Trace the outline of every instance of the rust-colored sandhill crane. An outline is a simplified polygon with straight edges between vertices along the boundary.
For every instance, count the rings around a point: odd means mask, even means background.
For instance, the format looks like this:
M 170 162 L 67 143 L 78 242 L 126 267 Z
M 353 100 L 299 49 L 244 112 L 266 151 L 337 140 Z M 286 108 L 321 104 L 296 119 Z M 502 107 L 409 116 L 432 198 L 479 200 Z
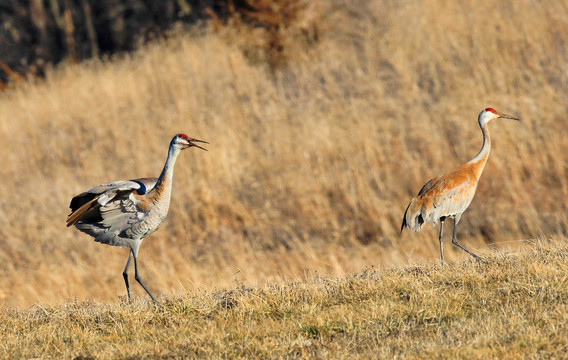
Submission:
M 95 241 L 110 245 L 130 248 L 129 256 L 123 274 L 129 300 L 131 297 L 127 272 L 132 258 L 134 258 L 135 278 L 153 300 L 156 299 L 144 284 L 139 275 L 137 260 L 139 248 L 143 239 L 155 231 L 167 215 L 170 203 L 174 165 L 181 150 L 193 147 L 207 150 L 196 144 L 208 142 L 191 138 L 184 134 L 178 134 L 170 142 L 167 159 L 159 178 L 143 178 L 127 181 L 120 181 L 104 184 L 91 189 L 74 197 L 70 202 L 71 213 L 67 219 L 67 226 L 74 226 L 79 230 L 93 237 Z
M 456 238 L 456 230 L 462 214 L 469 206 L 474 196 L 478 182 L 489 156 L 491 145 L 490 135 L 488 129 L 489 120 L 501 118 L 520 120 L 512 116 L 503 114 L 491 108 L 486 108 L 478 115 L 478 122 L 483 134 L 483 144 L 479 153 L 470 161 L 449 172 L 428 181 L 411 201 L 406 210 L 402 221 L 401 232 L 406 226 L 415 232 L 420 231 L 424 224 L 430 222 L 434 225 L 440 219 L 440 228 L 439 239 L 442 265 L 444 265 L 443 238 L 443 226 L 446 218 L 454 218 L 452 243 L 465 251 L 476 259 L 481 261 L 481 258 L 459 243 Z

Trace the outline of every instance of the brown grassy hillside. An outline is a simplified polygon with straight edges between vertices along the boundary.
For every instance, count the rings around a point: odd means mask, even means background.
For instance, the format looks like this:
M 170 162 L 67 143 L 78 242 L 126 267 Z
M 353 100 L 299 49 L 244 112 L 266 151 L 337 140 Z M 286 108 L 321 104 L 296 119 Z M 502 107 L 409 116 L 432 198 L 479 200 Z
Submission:
M 523 118 L 521 123 L 504 120 L 490 123 L 494 147 L 472 204 L 461 220 L 459 237 L 481 255 L 501 246 L 517 246 L 521 239 L 567 234 L 568 155 L 566 98 L 568 94 L 568 7 L 565 2 L 524 1 L 453 3 L 443 1 L 402 3 L 383 1 L 355 2 L 348 1 L 316 2 L 306 9 L 298 26 L 279 30 L 285 64 L 273 67 L 262 30 L 218 26 L 199 33 L 181 34 L 119 59 L 64 66 L 48 73 L 47 79 L 21 85 L 0 95 L 0 151 L 2 155 L 0 199 L 0 301 L 6 306 L 59 301 L 70 296 L 80 299 L 113 299 L 126 293 L 121 275 L 128 250 L 99 245 L 76 230 L 64 228 L 70 197 L 102 182 L 160 174 L 171 137 L 180 131 L 210 141 L 209 152 L 186 150 L 177 161 L 170 214 L 160 230 L 145 241 L 140 252 L 141 275 L 155 294 L 228 286 L 238 280 L 257 285 L 311 272 L 338 274 L 354 272 L 372 265 L 402 264 L 422 258 L 438 261 L 437 231 L 428 226 L 420 233 L 398 233 L 406 204 L 429 178 L 473 158 L 481 146 L 481 133 L 475 121 L 480 110 L 488 106 Z M 447 260 L 468 256 L 447 246 Z M 302 35 L 304 30 L 317 32 L 310 42 Z M 133 289 L 136 296 L 146 296 L 137 284 Z
M 291 358 L 314 359 L 439 359 L 533 359 L 564 358 L 568 347 L 567 314 L 568 278 L 568 250 L 563 243 L 537 244 L 516 252 L 498 251 L 487 257 L 489 264 L 476 264 L 469 261 L 459 261 L 446 268 L 418 263 L 387 269 L 368 269 L 360 273 L 340 277 L 312 276 L 271 286 L 253 287 L 243 284 L 222 291 L 210 292 L 190 291 L 161 298 L 155 303 L 143 298 L 128 302 L 73 301 L 60 305 L 37 305 L 21 310 L 4 310 L 0 312 L 0 328 L 3 338 L 0 356 L 7 359 L 22 358 L 145 358 L 272 359 Z

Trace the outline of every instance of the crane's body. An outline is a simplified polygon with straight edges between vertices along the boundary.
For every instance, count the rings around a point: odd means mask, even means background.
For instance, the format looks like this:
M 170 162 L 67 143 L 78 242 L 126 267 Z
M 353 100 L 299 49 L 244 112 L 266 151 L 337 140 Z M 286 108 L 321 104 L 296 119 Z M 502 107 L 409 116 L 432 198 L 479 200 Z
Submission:
M 462 214 L 469 206 L 476 192 L 478 182 L 490 154 L 491 142 L 487 124 L 493 119 L 500 118 L 519 119 L 498 112 L 488 107 L 479 114 L 478 122 L 483 134 L 483 146 L 475 158 L 447 173 L 432 179 L 425 184 L 416 197 L 412 199 L 405 212 L 402 223 L 401 232 L 406 226 L 416 232 L 420 231 L 425 223 L 431 223 L 435 225 L 440 219 L 440 230 L 439 239 L 442 265 L 444 264 L 443 245 L 443 225 L 446 218 L 454 218 L 454 225 L 452 243 L 465 251 L 477 259 L 481 260 L 478 256 L 457 242 L 456 235 L 456 229 Z
M 180 151 L 193 146 L 205 150 L 194 142 L 208 143 L 201 140 L 193 139 L 184 134 L 178 134 L 172 140 L 169 147 L 168 156 L 162 172 L 158 178 L 143 178 L 126 181 L 118 181 L 101 185 L 91 189 L 74 197 L 70 203 L 71 213 L 67 219 L 67 226 L 74 226 L 79 230 L 93 237 L 95 241 L 109 245 L 130 248 L 129 257 L 123 273 L 129 299 L 131 299 L 127 271 L 132 258 L 134 258 L 135 270 L 135 278 L 154 301 L 155 299 L 139 277 L 137 263 L 138 251 L 143 239 L 154 232 L 166 217 L 170 203 L 174 166 Z

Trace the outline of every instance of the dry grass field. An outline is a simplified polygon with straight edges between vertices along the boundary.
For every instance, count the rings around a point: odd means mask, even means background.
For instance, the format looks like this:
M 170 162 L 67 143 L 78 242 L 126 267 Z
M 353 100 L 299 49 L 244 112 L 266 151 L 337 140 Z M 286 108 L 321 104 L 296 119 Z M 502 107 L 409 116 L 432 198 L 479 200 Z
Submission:
M 161 298 L 155 303 L 143 298 L 126 303 L 89 301 L 69 302 L 63 305 L 35 305 L 24 310 L 5 310 L 0 313 L 0 328 L 3 340 L 0 350 L 3 358 L 73 358 L 82 359 L 105 358 L 146 359 L 150 358 L 253 359 L 289 358 L 322 359 L 336 358 L 343 359 L 548 359 L 565 358 L 568 347 L 568 280 L 568 249 L 564 241 L 552 245 L 535 243 L 517 252 L 498 251 L 487 257 L 489 263 L 482 265 L 467 261 L 457 261 L 450 267 L 420 263 L 380 270 L 376 269 L 339 277 L 312 277 L 263 287 L 235 286 L 230 290 L 203 292 L 193 290 Z
M 160 230 L 144 241 L 140 253 L 141 276 L 156 295 L 218 290 L 243 282 L 256 288 L 313 275 L 336 276 L 355 273 L 370 266 L 400 266 L 418 261 L 439 262 L 437 230 L 427 226 L 419 233 L 399 232 L 405 206 L 428 179 L 473 158 L 481 147 L 482 137 L 476 121 L 479 111 L 488 106 L 523 119 L 521 123 L 505 120 L 490 123 L 494 146 L 473 202 L 462 219 L 459 235 L 463 243 L 482 256 L 490 256 L 503 248 L 521 248 L 527 239 L 564 237 L 568 231 L 568 119 L 568 2 L 542 2 L 533 0 L 460 2 L 436 1 L 397 2 L 336 0 L 311 2 L 297 22 L 279 31 L 281 61 L 275 65 L 263 30 L 220 25 L 174 34 L 166 40 L 147 45 L 134 54 L 76 65 L 68 63 L 48 72 L 46 79 L 20 84 L 0 94 L 0 178 L 0 306 L 21 308 L 36 303 L 53 305 L 77 298 L 76 313 L 91 319 L 112 317 L 125 290 L 121 273 L 127 258 L 127 250 L 94 243 L 90 237 L 64 226 L 71 196 L 105 182 L 160 174 L 171 137 L 179 131 L 210 142 L 209 151 L 184 150 L 177 162 L 170 213 Z M 172 310 L 199 313 L 185 295 L 165 301 Z M 126 320 L 146 308 L 157 316 L 160 311 L 138 302 L 117 315 Z M 334 322 L 312 321 L 315 331 L 339 332 Z M 446 259 L 455 264 L 468 255 L 447 245 Z M 367 292 L 368 301 L 381 302 L 379 293 L 388 286 L 377 284 Z M 437 284 L 458 276 L 451 270 L 426 270 L 439 272 Z M 110 301 L 90 314 L 83 301 Z M 411 316 L 439 322 L 426 310 Z M 132 295 L 145 300 L 145 292 L 135 283 Z M 481 267 L 473 266 L 473 277 L 487 277 Z M 461 300 L 453 296 L 440 306 L 454 306 Z M 357 329 L 346 317 L 338 326 Z M 397 335 L 405 323 L 392 324 Z M 421 296 L 442 291 L 430 288 Z M 342 284 L 360 280 L 348 276 Z M 308 316 L 310 303 L 301 303 Z M 455 271 L 472 267 L 469 262 Z

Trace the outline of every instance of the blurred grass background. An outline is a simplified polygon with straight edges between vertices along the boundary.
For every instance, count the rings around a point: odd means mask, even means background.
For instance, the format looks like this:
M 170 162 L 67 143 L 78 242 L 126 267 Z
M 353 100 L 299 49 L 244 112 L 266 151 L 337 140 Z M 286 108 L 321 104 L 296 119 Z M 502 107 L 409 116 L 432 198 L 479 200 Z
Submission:
M 239 22 L 210 22 L 197 29 L 174 31 L 168 38 L 145 45 L 133 54 L 75 64 L 67 63 L 47 72 L 46 78 L 20 83 L 0 94 L 0 175 L 4 180 L 0 192 L 0 303 L 4 306 L 24 306 L 36 302 L 56 303 L 71 298 L 115 299 L 126 292 L 121 274 L 128 251 L 94 243 L 90 237 L 64 226 L 71 197 L 102 182 L 160 175 L 170 138 L 178 132 L 209 141 L 208 152 L 185 150 L 177 161 L 170 212 L 160 230 L 145 240 L 140 253 L 141 276 L 155 294 L 217 288 L 243 281 L 249 284 L 273 283 L 311 273 L 345 274 L 373 266 L 388 266 L 424 258 L 439 261 L 437 231 L 428 226 L 421 233 L 399 232 L 405 206 L 428 179 L 473 158 L 481 147 L 482 137 L 476 121 L 479 111 L 490 106 L 521 118 L 522 122 L 496 121 L 489 124 L 494 146 L 473 202 L 461 221 L 459 238 L 480 256 L 496 247 L 516 247 L 541 235 L 563 237 L 567 231 L 568 154 L 567 135 L 568 55 L 568 3 L 527 0 L 494 2 L 412 1 L 313 1 L 295 10 L 294 20 L 285 26 L 251 27 Z M 467 255 L 448 246 L 446 257 L 451 261 Z M 145 296 L 140 286 L 133 286 L 134 296 Z

